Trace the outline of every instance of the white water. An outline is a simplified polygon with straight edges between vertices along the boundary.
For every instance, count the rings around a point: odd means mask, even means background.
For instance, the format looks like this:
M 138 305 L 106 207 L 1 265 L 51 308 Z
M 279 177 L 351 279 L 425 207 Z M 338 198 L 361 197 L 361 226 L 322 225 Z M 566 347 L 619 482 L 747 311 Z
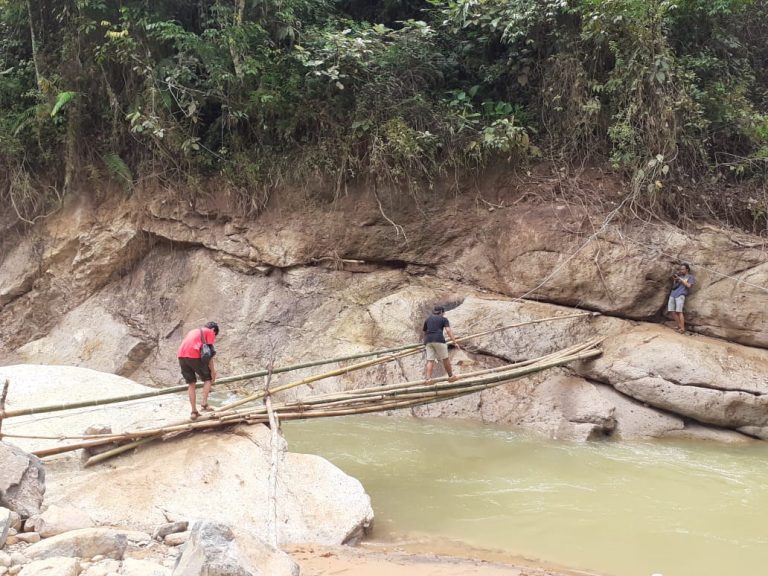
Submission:
M 372 498 L 376 519 L 373 539 L 400 542 L 418 538 L 448 539 L 471 546 L 499 550 L 608 576 L 755 576 L 768 574 L 768 444 L 729 446 L 706 443 L 568 443 L 542 440 L 499 427 L 461 421 L 403 419 L 357 416 L 284 424 L 291 451 L 320 454 L 361 481 Z

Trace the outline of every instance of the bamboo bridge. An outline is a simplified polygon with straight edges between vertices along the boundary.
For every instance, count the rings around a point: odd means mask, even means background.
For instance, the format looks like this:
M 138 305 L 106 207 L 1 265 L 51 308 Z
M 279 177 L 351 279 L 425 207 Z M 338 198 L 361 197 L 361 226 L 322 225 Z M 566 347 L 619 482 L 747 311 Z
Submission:
M 263 423 L 273 427 L 280 421 L 364 414 L 402 409 L 453 399 L 501 385 L 518 378 L 577 361 L 593 359 L 600 355 L 601 338 L 594 338 L 540 357 L 458 375 L 456 381 L 450 382 L 446 377 L 367 387 L 332 393 L 310 395 L 293 401 L 277 402 L 273 398 L 280 392 L 336 376 L 387 363 L 420 353 L 424 344 L 415 344 L 274 368 L 218 379 L 218 385 L 266 376 L 266 384 L 263 389 L 204 414 L 192 421 L 186 420 L 169 423 L 162 426 L 107 434 L 43 436 L 27 436 L 2 433 L 2 421 L 10 418 L 132 401 L 144 398 L 187 391 L 186 385 L 154 390 L 142 393 L 89 401 L 35 407 L 4 411 L 4 393 L 0 401 L 0 438 L 27 438 L 72 442 L 36 451 L 35 455 L 42 458 L 77 450 L 99 448 L 102 452 L 89 456 L 84 466 L 90 466 L 158 440 L 241 424 Z M 365 360 L 274 387 L 269 386 L 272 375 L 311 367 L 365 359 Z M 594 313 L 578 313 L 521 322 L 495 328 L 456 339 L 458 344 L 493 333 L 522 326 L 598 315 Z

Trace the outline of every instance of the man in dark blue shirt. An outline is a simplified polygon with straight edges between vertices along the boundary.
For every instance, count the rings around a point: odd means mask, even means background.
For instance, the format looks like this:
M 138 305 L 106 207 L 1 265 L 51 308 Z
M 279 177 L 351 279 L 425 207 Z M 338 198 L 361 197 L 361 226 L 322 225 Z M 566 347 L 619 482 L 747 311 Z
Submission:
M 447 344 L 443 334 L 444 328 L 457 348 L 461 349 L 451 329 L 449 321 L 443 315 L 445 309 L 441 306 L 435 306 L 432 313 L 425 321 L 423 327 L 427 363 L 426 366 L 426 377 L 427 383 L 431 383 L 434 362 L 441 361 L 448 376 L 448 380 L 452 382 L 456 380 L 452 370 L 449 357 Z
M 686 262 L 678 266 L 677 270 L 673 275 L 673 286 L 668 301 L 668 306 L 667 311 L 672 314 L 678 332 L 685 333 L 685 321 L 683 311 L 685 300 L 695 282 L 694 276 L 690 274 L 690 267 Z

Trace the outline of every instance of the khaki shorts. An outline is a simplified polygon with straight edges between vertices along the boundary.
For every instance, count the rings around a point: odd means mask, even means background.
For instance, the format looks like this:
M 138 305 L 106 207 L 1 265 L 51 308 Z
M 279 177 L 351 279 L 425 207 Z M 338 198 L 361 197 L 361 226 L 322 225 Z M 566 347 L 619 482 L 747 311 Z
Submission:
M 685 295 L 680 295 L 682 296 L 674 297 L 670 296 L 668 300 L 668 304 L 667 311 L 670 312 L 683 312 L 684 305 L 685 299 Z
M 448 351 L 448 347 L 446 343 L 433 342 L 425 344 L 426 350 L 426 361 L 441 361 L 447 359 L 449 356 Z

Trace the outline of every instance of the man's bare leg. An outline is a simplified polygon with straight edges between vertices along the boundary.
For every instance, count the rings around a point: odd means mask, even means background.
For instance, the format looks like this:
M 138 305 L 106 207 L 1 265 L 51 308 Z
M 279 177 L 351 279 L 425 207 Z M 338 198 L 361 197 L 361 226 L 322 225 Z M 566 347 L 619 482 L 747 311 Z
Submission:
M 204 384 L 202 391 L 202 406 L 204 409 L 208 408 L 208 398 L 212 385 L 212 381 L 207 379 Z
M 196 383 L 188 384 L 188 395 L 191 407 L 192 414 L 196 414 Z
M 456 378 L 453 374 L 452 368 L 451 365 L 450 360 L 451 359 L 447 358 L 442 361 L 443 363 L 444 368 L 446 372 L 449 377 L 449 381 L 453 381 L 457 379 Z
M 426 366 L 426 380 L 428 383 L 431 382 L 433 370 L 434 363 L 432 360 L 428 360 Z

